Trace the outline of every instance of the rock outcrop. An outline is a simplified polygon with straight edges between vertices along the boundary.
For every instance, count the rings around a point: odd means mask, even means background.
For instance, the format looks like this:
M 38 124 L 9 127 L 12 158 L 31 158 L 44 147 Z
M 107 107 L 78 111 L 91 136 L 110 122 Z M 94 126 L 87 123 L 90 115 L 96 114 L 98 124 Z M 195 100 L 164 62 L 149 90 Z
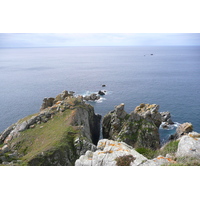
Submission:
M 161 114 L 158 112 L 159 106 L 154 104 L 153 105 L 147 104 L 141 104 L 135 108 L 135 110 L 128 114 L 124 111 L 124 104 L 119 104 L 121 105 L 116 106 L 114 111 L 109 112 L 108 114 L 104 116 L 102 124 L 103 136 L 105 138 L 114 140 L 118 141 L 122 141 L 134 147 L 142 147 L 154 149 L 158 149 L 160 146 L 160 142 L 158 129 L 161 123 Z
M 101 99 L 100 98 L 100 96 L 94 93 L 91 93 L 93 94 L 83 97 L 84 100 L 89 101 L 93 101 Z
M 129 165 L 132 166 L 157 166 L 164 165 L 176 162 L 170 158 L 161 156 L 159 156 L 155 159 L 149 160 L 147 158 L 140 154 L 132 147 L 123 142 L 119 142 L 111 140 L 105 139 L 103 139 L 98 142 L 97 149 L 95 152 L 89 151 L 86 152 L 85 155 L 80 156 L 80 158 L 76 160 L 75 165 L 76 166 L 122 166 L 126 163 L 127 156 L 129 156 L 133 158 Z M 118 165 L 117 160 L 117 159 L 121 159 L 120 165 Z
M 0 149 L 0 163 L 7 165 L 7 164 L 16 165 L 20 163 L 24 165 L 73 165 L 78 158 L 88 150 L 95 151 L 97 142 L 99 140 L 100 130 L 100 124 L 101 116 L 94 113 L 94 108 L 90 105 L 85 103 L 82 96 L 74 97 L 71 92 L 70 94 L 65 91 L 55 98 L 51 98 L 51 104 L 45 104 L 49 107 L 44 108 L 38 113 L 28 116 L 7 128 L 0 136 L 0 142 L 4 144 L 2 149 Z M 14 160 L 12 159 L 13 153 L 17 156 Z M 18 162 L 13 162 L 17 160 L 21 160 Z M 9 153 L 11 157 L 8 156 Z
M 171 118 L 171 116 L 170 112 L 161 112 L 160 115 L 161 113 L 162 127 L 163 128 L 168 128 L 169 125 L 173 125 L 174 123 Z
M 187 135 L 189 133 L 193 131 L 193 125 L 190 123 L 186 122 L 186 123 L 181 124 L 178 126 L 174 135 L 171 135 L 169 139 L 171 140 L 175 140 L 183 136 L 183 135 Z

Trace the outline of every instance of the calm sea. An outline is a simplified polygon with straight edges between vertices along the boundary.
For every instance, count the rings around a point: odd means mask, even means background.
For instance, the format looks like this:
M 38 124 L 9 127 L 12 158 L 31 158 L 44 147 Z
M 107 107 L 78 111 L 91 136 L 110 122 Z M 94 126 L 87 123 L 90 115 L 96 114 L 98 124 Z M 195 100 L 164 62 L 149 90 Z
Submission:
M 181 46 L 183 47 L 169 47 L 74 47 L 52 48 L 30 48 L 8 49 L 0 49 L 0 115 L 0 132 L 23 117 L 38 112 L 41 104 L 44 97 L 54 97 L 64 90 L 71 90 L 83 95 L 89 93 L 96 92 L 102 89 L 107 90 L 107 94 L 99 102 L 91 103 L 95 108 L 96 113 L 103 115 L 114 109 L 115 106 L 121 103 L 125 103 L 125 110 L 130 113 L 135 107 L 141 103 L 160 104 L 160 111 L 170 111 L 172 116 L 172 120 L 179 123 L 188 122 L 192 123 L 195 131 L 200 132 L 200 122 L 199 118 L 200 112 L 200 47 Z M 161 138 L 166 139 L 175 129 L 167 131 L 160 130 Z M 101 88 L 102 84 L 106 84 L 106 88 Z

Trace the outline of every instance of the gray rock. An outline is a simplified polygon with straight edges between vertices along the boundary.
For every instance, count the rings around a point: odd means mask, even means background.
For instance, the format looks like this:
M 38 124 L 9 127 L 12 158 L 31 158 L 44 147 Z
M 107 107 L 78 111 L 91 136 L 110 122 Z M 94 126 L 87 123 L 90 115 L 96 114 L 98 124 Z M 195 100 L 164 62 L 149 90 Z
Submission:
M 2 152 L 5 153 L 9 152 L 10 150 L 7 144 L 2 147 Z
M 14 124 L 12 125 L 3 131 L 0 135 L 0 144 L 3 143 L 7 136 L 9 135 L 16 125 L 17 124 Z
M 100 98 L 101 97 L 94 93 L 88 96 L 83 97 L 84 100 L 89 101 L 89 100 L 92 101 L 99 100 Z
M 172 135 L 170 139 L 177 139 L 184 135 L 186 135 L 191 132 L 193 131 L 193 125 L 190 123 L 186 122 L 186 123 L 181 124 L 177 127 L 176 132 L 174 135 Z
M 93 152 L 92 151 L 88 151 L 77 160 L 76 159 L 75 165 L 78 166 L 116 166 L 116 161 L 114 160 L 118 157 L 128 155 L 132 155 L 135 159 L 131 164 L 132 166 L 136 166 L 139 165 L 144 162 L 147 161 L 147 158 L 140 154 L 136 151 L 130 146 L 122 142 L 112 141 L 114 140 L 112 140 L 103 139 L 99 141 L 97 147 L 97 151 Z
M 200 134 L 196 132 L 190 132 L 188 135 L 182 136 L 180 140 L 178 145 L 178 149 L 176 155 L 176 157 L 191 157 L 200 158 Z
M 142 147 L 147 148 L 156 149 L 160 148 L 160 142 L 159 133 L 158 129 L 161 123 L 161 116 L 159 112 L 158 113 L 159 106 L 155 104 L 149 105 L 151 104 L 141 104 L 135 108 L 135 110 L 128 115 L 124 110 L 124 104 L 119 104 L 121 105 L 116 106 L 114 111 L 109 112 L 108 114 L 104 116 L 102 124 L 102 129 L 103 137 L 109 139 L 120 141 L 122 141 L 134 147 Z

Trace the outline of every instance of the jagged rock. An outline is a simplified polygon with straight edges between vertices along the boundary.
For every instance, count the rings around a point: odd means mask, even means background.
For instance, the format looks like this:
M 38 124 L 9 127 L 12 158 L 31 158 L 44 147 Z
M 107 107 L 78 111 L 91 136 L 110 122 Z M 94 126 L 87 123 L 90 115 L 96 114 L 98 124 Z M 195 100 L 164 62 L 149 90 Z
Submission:
M 169 139 L 172 140 L 177 139 L 184 135 L 186 135 L 191 132 L 193 131 L 193 125 L 190 123 L 186 122 L 186 123 L 181 124 L 177 127 L 176 132 L 173 136 L 172 134 Z
M 103 83 L 102 87 L 106 87 L 105 83 L 104 85 Z
M 64 90 L 61 94 L 57 95 L 54 101 L 54 103 L 59 102 L 57 101 L 62 101 L 66 98 L 72 96 L 74 95 L 72 94 L 76 93 L 72 91 L 68 92 L 67 90 Z
M 92 101 L 99 100 L 100 98 L 101 97 L 94 93 L 88 96 L 83 97 L 84 100 L 89 101 L 89 100 Z
M 41 106 L 40 110 L 42 110 L 49 107 L 53 106 L 54 102 L 55 99 L 51 97 L 49 98 L 44 98 L 43 100 L 43 104 Z
M 163 122 L 162 125 L 163 128 L 168 128 L 168 125 L 171 125 L 175 123 L 172 121 L 170 112 L 162 112 L 160 113 L 161 115 L 161 121 Z
M 160 142 L 158 129 L 161 123 L 161 116 L 159 112 L 158 113 L 159 106 L 154 104 L 153 105 L 145 104 L 141 104 L 135 108 L 135 110 L 128 115 L 124 110 L 124 104 L 120 104 L 120 105 L 115 107 L 115 110 L 110 112 L 103 118 L 102 129 L 103 137 L 109 139 L 120 141 L 122 141 L 134 147 L 142 147 L 156 149 L 160 148 Z
M 116 166 L 116 161 L 115 159 L 120 156 L 131 155 L 135 158 L 134 162 L 130 162 L 132 166 L 139 165 L 143 162 L 147 161 L 147 158 L 140 154 L 136 151 L 130 146 L 122 142 L 113 141 L 111 140 L 103 139 L 99 141 L 97 147 L 97 151 L 93 152 L 92 151 L 88 151 L 77 160 L 76 159 L 75 165 L 78 166 Z
M 0 144 L 3 143 L 6 138 L 7 136 L 8 138 L 8 136 L 14 128 L 16 125 L 17 124 L 14 124 L 12 125 L 3 131 L 0 136 Z
M 191 132 L 187 135 L 185 135 L 181 137 L 178 145 L 178 149 L 176 155 L 176 157 L 193 157 L 200 158 L 200 134 L 196 132 Z

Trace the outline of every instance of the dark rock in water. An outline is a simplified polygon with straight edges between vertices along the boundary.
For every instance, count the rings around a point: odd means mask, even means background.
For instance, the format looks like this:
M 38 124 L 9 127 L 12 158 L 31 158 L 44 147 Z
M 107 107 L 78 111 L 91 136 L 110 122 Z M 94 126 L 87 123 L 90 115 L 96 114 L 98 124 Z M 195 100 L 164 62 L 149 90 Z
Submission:
M 104 92 L 100 90 L 98 93 L 100 95 L 105 95 L 105 92 Z
M 99 100 L 100 98 L 101 97 L 94 93 L 88 96 L 83 97 L 83 99 L 87 101 L 91 100 L 92 101 Z
M 154 54 L 149 54 L 152 55 Z
M 102 87 L 106 87 L 106 85 L 102 85 Z

